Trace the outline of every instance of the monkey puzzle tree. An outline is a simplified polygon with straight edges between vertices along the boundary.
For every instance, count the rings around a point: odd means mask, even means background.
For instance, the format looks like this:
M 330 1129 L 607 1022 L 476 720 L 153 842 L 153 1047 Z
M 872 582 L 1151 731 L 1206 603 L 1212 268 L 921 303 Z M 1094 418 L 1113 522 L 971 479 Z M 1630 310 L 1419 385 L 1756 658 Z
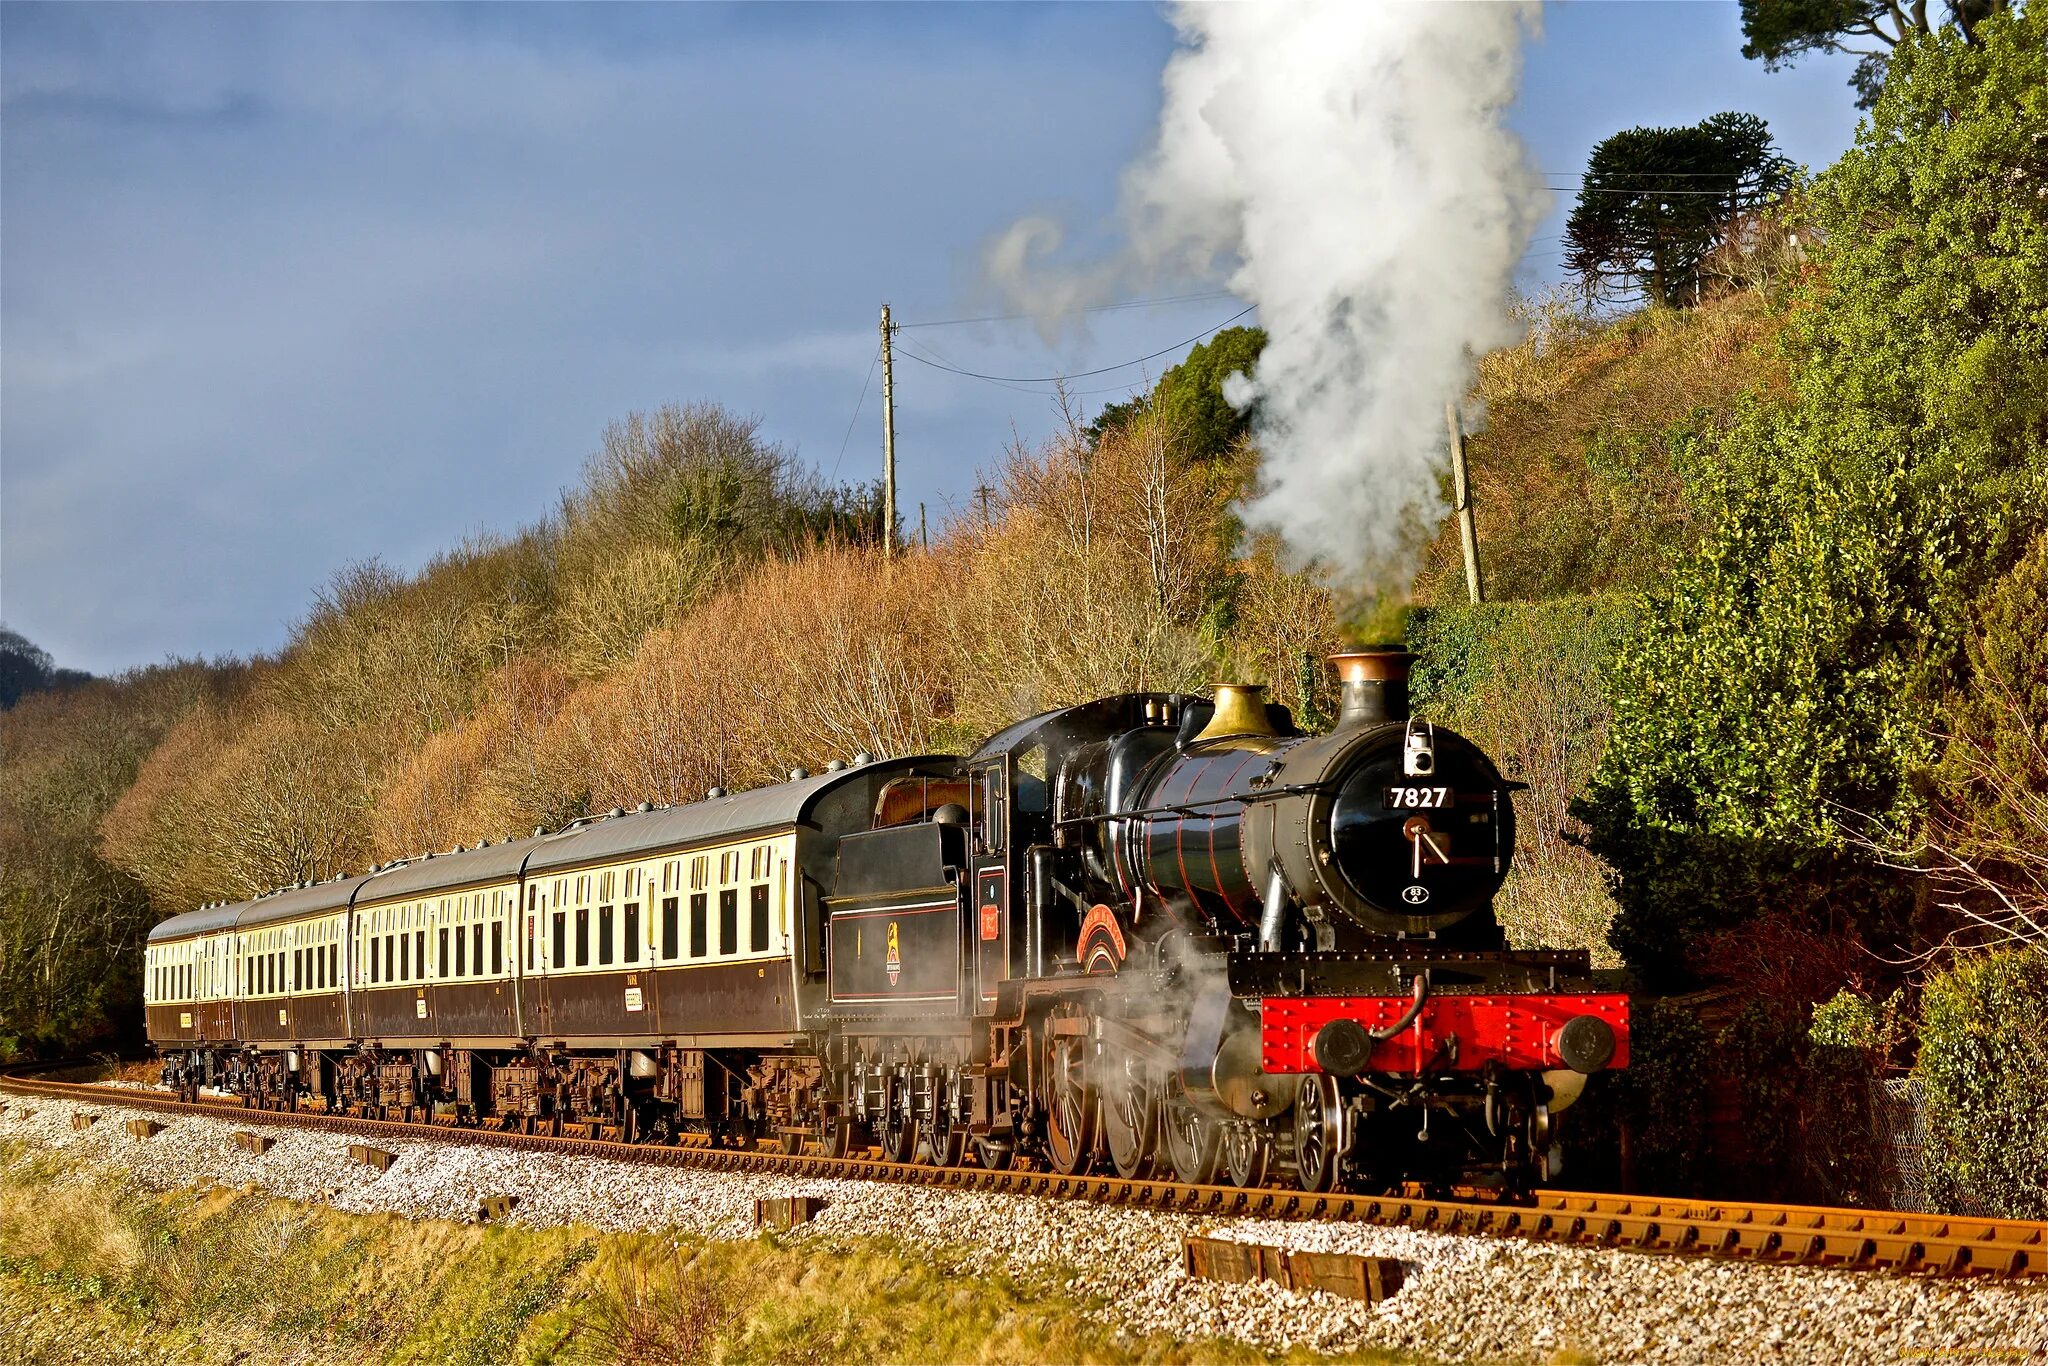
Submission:
M 1751 114 L 1719 113 L 1691 127 L 1630 129 L 1614 134 L 1596 146 L 1564 234 L 1566 268 L 1581 277 L 1592 291 L 1609 297 L 1639 289 L 1653 302 L 1674 307 L 1697 297 L 1701 266 L 1733 219 L 1791 184 L 1792 164 L 1778 153 L 1765 121 Z

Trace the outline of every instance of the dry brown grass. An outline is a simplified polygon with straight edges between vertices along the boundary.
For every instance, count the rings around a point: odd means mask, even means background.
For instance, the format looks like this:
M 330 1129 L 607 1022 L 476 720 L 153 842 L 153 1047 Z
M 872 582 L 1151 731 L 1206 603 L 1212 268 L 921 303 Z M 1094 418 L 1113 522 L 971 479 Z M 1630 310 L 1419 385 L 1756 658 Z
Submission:
M 1685 310 L 1654 309 L 1612 322 L 1591 321 L 1560 296 L 1529 302 L 1522 312 L 1530 330 L 1522 344 L 1485 356 L 1466 418 L 1476 429 L 1468 445 L 1481 549 L 1491 599 L 1524 599 L 1639 585 L 1653 577 L 1692 533 L 1681 491 L 1685 433 L 1723 430 L 1751 396 L 1770 403 L 1785 394 L 1785 370 L 1776 343 L 1787 317 L 1760 292 L 1745 289 Z M 1455 522 L 1445 521 L 1428 547 L 1416 591 L 1420 602 L 1456 601 L 1463 594 L 1462 563 Z

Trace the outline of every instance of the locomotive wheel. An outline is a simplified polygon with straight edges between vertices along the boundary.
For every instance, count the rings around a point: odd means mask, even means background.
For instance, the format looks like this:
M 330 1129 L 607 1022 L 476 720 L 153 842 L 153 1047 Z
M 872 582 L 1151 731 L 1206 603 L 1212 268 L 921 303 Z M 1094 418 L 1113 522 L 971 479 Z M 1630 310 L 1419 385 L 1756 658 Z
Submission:
M 1159 1090 L 1141 1071 L 1137 1060 L 1126 1055 L 1113 1053 L 1107 1056 L 1101 1093 L 1101 1121 L 1113 1168 L 1119 1177 L 1131 1180 L 1149 1179 L 1156 1165 L 1160 1117 Z
M 1225 1126 L 1221 1142 L 1223 1162 L 1232 1184 L 1242 1188 L 1252 1188 L 1264 1185 L 1271 1165 L 1272 1151 L 1271 1139 L 1262 1126 L 1249 1123 L 1236 1123 Z
M 1196 1111 L 1184 1098 L 1176 1096 L 1166 1103 L 1162 1124 L 1165 1154 L 1179 1180 L 1188 1184 L 1215 1185 L 1221 1172 L 1221 1125 Z
M 1294 1144 L 1298 1183 L 1304 1190 L 1321 1193 L 1335 1191 L 1340 1179 L 1342 1161 L 1347 1144 L 1345 1115 L 1335 1079 L 1327 1074 L 1306 1074 L 1302 1077 L 1294 1110 Z
M 1045 1047 L 1046 1108 L 1047 1116 L 1045 1147 L 1050 1167 L 1064 1176 L 1085 1174 L 1094 1159 L 1097 1099 L 1087 1076 L 1086 1053 L 1088 1042 L 1084 1036 L 1052 1033 L 1051 1025 L 1059 1019 L 1073 1017 L 1063 1010 L 1049 1019 Z

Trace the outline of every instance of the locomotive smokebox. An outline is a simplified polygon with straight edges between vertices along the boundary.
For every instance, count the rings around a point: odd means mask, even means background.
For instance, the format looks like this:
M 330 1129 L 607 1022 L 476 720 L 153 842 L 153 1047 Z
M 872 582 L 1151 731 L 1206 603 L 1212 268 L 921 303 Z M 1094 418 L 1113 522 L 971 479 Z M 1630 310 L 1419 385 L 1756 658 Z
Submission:
M 1365 649 L 1335 653 L 1330 658 L 1340 683 L 1340 704 L 1336 729 L 1407 721 L 1409 714 L 1409 680 L 1414 654 L 1400 649 Z

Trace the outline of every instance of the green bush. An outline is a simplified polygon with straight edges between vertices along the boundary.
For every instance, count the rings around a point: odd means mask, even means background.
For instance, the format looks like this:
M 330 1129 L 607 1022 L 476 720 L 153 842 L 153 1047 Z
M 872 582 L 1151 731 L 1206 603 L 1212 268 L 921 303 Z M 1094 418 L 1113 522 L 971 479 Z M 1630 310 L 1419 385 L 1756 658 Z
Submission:
M 1694 1010 L 1675 1001 L 1649 1000 L 1638 1002 L 1631 1021 L 1629 1066 L 1619 1074 L 1617 1103 L 1626 1152 L 1626 1173 L 1631 1189 L 1661 1194 L 1682 1194 L 1697 1191 L 1705 1170 L 1707 1106 L 1706 1082 L 1714 1059 L 1706 1031 Z
M 2048 1218 L 2048 955 L 2036 950 L 2015 950 L 1967 958 L 1931 979 L 1925 988 L 1917 1076 L 1924 1090 L 1928 1190 L 1937 1206 L 2021 1218 Z

